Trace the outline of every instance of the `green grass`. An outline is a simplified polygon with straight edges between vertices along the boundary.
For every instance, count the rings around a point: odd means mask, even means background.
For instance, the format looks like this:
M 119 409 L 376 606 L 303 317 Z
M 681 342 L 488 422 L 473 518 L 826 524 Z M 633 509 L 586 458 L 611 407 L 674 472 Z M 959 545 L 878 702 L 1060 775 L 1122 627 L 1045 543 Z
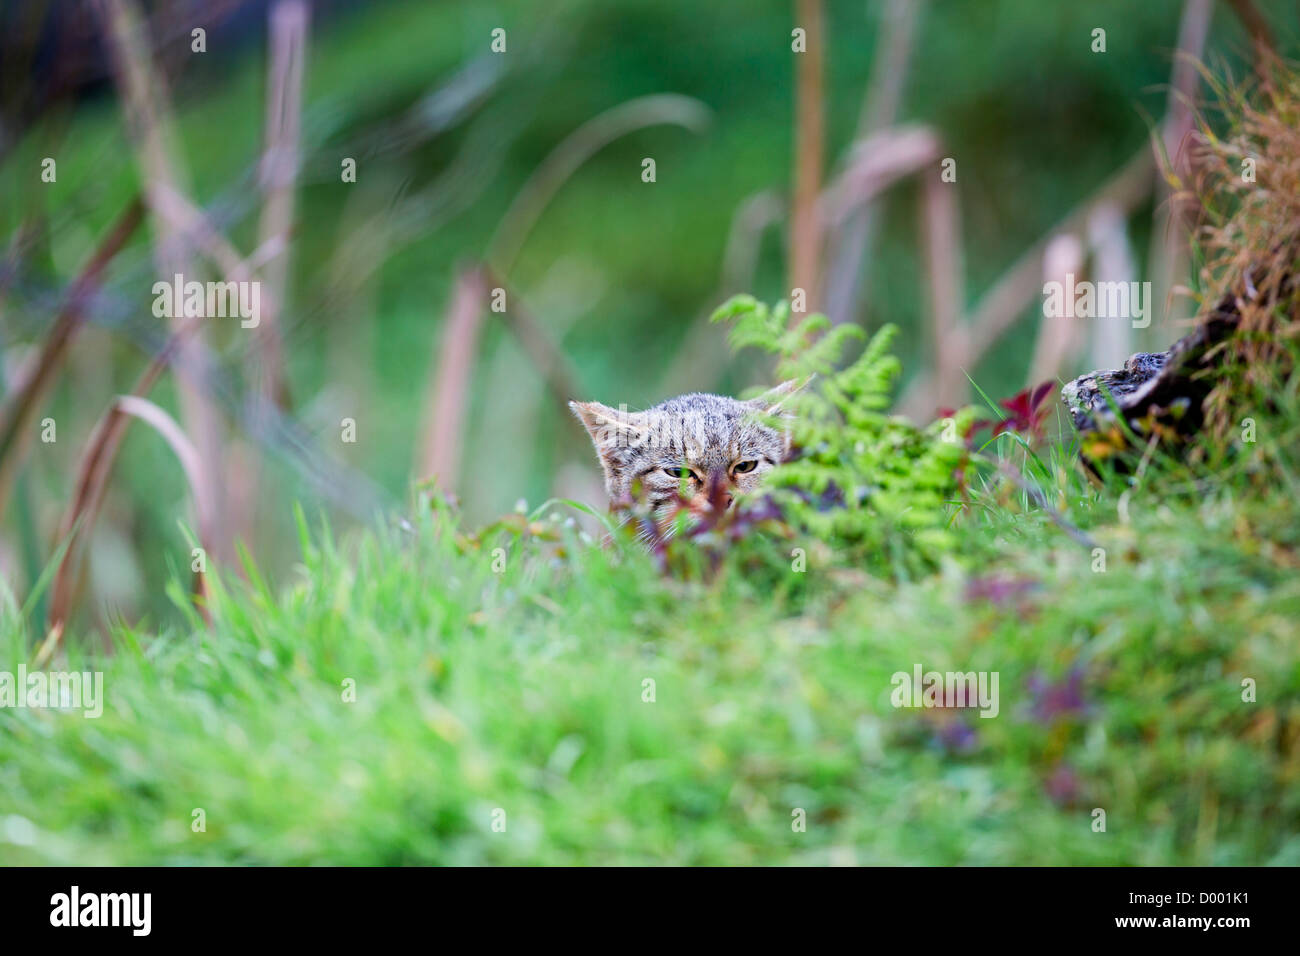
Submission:
M 335 546 L 326 530 L 303 531 L 303 562 L 282 592 L 259 580 L 215 588 L 212 624 L 164 631 L 119 627 L 112 655 L 92 654 L 74 637 L 67 667 L 103 669 L 108 703 L 99 720 L 51 710 L 0 710 L 0 863 L 718 864 L 846 862 L 897 864 L 1300 864 L 1300 563 L 1295 450 L 1300 443 L 1293 384 L 1278 418 L 1264 420 L 1257 445 L 1234 450 L 1201 475 L 1157 460 L 1138 479 L 1091 486 L 1073 466 L 1070 447 L 1050 443 L 1025 460 L 1024 473 L 1106 550 L 1106 571 L 1008 485 L 976 490 L 952 518 L 959 547 L 935 574 L 909 581 L 870 576 L 838 560 L 832 545 L 807 541 L 808 571 L 750 577 L 732 560 L 711 583 L 665 579 L 638 549 L 590 545 L 556 504 L 534 522 L 520 516 L 480 541 L 459 532 L 447 511 L 422 505 L 412 528 L 379 529 Z M 920 663 L 925 669 L 999 672 L 1000 715 L 892 708 L 890 676 Z M 968 597 L 971 579 L 1031 580 L 1036 587 L 1003 603 Z M 10 609 L 3 622 L 8 670 L 30 657 L 19 611 Z M 1044 716 L 1041 682 L 1061 687 L 1077 673 L 1079 704 Z M 1026 452 L 1007 435 L 994 451 L 1020 463 Z M 1257 702 L 1242 702 L 1242 678 L 1257 681 Z M 807 811 L 806 833 L 791 829 L 794 809 Z M 1093 808 L 1106 810 L 1106 832 L 1093 832 Z M 496 546 L 507 548 L 504 571 L 492 571 Z M 206 814 L 206 831 L 190 827 L 196 807 Z M 505 810 L 506 831 L 492 830 L 496 809 Z M 654 703 L 642 700 L 646 679 L 655 681 Z

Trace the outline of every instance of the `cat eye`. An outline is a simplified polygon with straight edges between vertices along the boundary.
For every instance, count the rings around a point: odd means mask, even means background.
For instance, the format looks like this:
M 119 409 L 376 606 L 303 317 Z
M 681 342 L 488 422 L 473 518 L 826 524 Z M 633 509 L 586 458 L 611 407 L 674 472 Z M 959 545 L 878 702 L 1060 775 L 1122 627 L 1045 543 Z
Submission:
M 751 472 L 757 467 L 758 462 L 755 460 L 748 460 L 737 463 L 733 468 L 733 472 L 739 474 Z
M 689 477 L 699 480 L 690 469 L 677 467 L 665 467 L 663 470 L 672 477 L 679 479 Z

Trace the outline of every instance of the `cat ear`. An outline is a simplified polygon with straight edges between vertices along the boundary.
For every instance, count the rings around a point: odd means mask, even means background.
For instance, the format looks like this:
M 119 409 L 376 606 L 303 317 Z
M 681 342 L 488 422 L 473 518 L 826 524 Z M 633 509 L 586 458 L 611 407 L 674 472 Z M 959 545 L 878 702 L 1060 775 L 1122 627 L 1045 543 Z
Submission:
M 571 402 L 569 406 L 588 432 L 598 452 L 604 458 L 607 449 L 621 444 L 625 444 L 643 435 L 647 430 L 642 413 L 614 409 L 597 402 Z
M 759 414 L 772 415 L 778 413 L 785 402 L 792 396 L 808 385 L 815 376 L 811 375 L 801 381 L 797 379 L 791 379 L 769 390 L 756 398 L 750 400 L 746 403 Z

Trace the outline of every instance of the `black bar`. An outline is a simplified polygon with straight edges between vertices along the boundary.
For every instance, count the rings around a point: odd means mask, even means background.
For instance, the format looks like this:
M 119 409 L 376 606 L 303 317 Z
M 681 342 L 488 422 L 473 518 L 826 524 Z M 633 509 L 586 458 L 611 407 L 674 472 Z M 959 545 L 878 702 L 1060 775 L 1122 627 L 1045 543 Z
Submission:
M 536 945 L 577 940 L 747 938 L 768 941 L 789 932 L 809 944 L 832 933 L 868 943 L 885 927 L 915 935 L 917 942 L 971 943 L 1012 940 L 1052 944 L 1100 938 L 1187 942 L 1198 938 L 1229 946 L 1262 930 L 1278 933 L 1287 926 L 1296 872 L 1282 869 L 968 868 L 668 870 L 664 869 L 528 869 L 186 868 L 166 869 L 13 868 L 0 871 L 0 906 L 5 944 L 78 935 L 80 939 L 239 942 L 339 945 L 350 940 L 370 942 L 407 933 L 451 945 L 451 933 L 470 928 L 485 941 L 521 933 Z M 51 925 L 71 922 L 72 887 L 76 887 L 79 921 L 117 916 L 118 926 Z M 148 894 L 148 934 L 144 930 L 144 894 Z

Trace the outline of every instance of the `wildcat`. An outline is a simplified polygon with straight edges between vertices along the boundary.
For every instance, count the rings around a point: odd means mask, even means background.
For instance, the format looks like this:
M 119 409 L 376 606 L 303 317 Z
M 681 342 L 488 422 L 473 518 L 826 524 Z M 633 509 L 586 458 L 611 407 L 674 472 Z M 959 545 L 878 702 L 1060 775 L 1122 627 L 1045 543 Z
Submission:
M 789 457 L 791 441 L 787 430 L 772 427 L 763 419 L 778 414 L 782 404 L 800 385 L 793 379 L 748 402 L 712 394 L 694 393 L 673 398 L 642 412 L 613 409 L 598 402 L 570 402 L 571 408 L 590 434 L 603 470 L 611 507 L 637 502 L 647 506 L 657 524 L 672 518 L 681 493 L 697 515 L 709 507 L 710 489 L 716 483 L 725 508 L 732 504 L 735 494 L 755 489 L 765 474 Z

